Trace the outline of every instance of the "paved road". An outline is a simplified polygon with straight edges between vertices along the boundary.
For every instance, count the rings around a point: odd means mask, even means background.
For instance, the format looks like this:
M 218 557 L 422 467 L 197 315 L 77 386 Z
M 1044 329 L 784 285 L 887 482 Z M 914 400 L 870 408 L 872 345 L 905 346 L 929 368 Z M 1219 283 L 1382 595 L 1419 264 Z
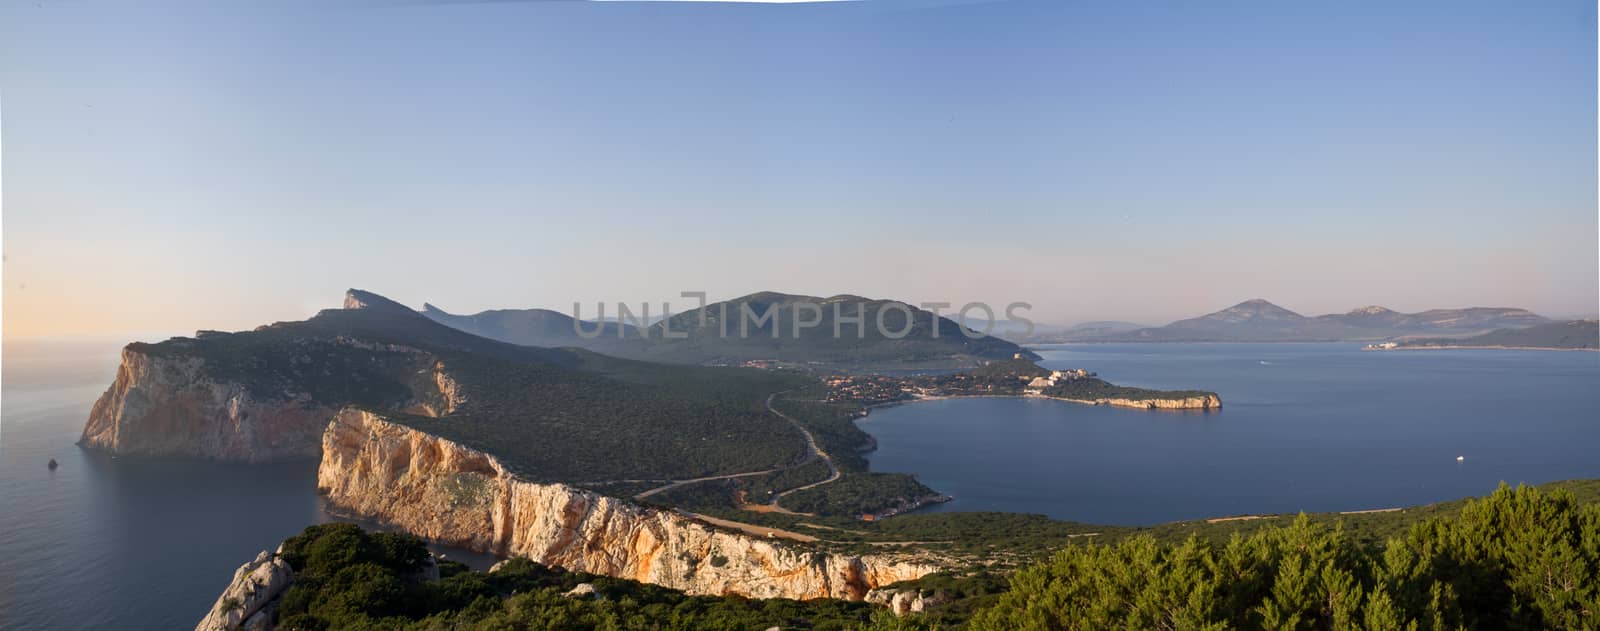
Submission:
M 803 434 L 807 444 L 807 452 L 804 458 L 792 465 L 776 467 L 758 471 L 711 476 L 673 481 L 665 485 L 647 490 L 635 495 L 634 499 L 643 499 L 676 488 L 691 484 L 710 481 L 765 475 L 796 468 L 807 464 L 820 457 L 828 466 L 830 474 L 827 479 L 778 493 L 773 502 L 791 493 L 816 487 L 839 479 L 841 474 L 829 455 L 817 445 L 815 437 L 804 425 L 792 418 L 776 410 L 773 406 L 774 397 L 784 392 L 769 394 L 765 402 L 766 409 L 771 413 L 785 420 Z
M 808 455 L 806 460 L 794 466 L 800 466 L 809 462 L 815 457 L 820 457 L 828 467 L 830 471 L 829 477 L 823 480 L 780 492 L 774 498 L 773 505 L 777 505 L 778 500 L 787 495 L 819 486 L 838 480 L 842 475 L 830 456 L 818 446 L 812 433 L 796 420 L 778 411 L 771 405 L 776 394 L 769 396 L 765 403 L 768 411 L 786 420 L 803 433 L 808 445 Z

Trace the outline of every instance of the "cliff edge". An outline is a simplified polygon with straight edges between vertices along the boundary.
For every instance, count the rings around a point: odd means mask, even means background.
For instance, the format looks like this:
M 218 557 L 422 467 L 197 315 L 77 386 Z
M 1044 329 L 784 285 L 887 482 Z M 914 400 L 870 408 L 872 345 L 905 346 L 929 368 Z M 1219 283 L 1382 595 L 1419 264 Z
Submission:
M 323 433 L 318 485 L 333 506 L 360 516 L 388 522 L 413 534 L 453 546 L 505 556 L 525 557 L 546 565 L 657 584 L 693 594 L 802 599 L 825 597 L 861 600 L 874 588 L 919 577 L 941 569 L 931 563 L 876 555 L 853 556 L 804 550 L 763 538 L 715 529 L 682 513 L 646 507 L 561 484 L 537 484 L 518 479 L 493 456 L 387 420 L 371 412 L 351 407 L 339 411 Z

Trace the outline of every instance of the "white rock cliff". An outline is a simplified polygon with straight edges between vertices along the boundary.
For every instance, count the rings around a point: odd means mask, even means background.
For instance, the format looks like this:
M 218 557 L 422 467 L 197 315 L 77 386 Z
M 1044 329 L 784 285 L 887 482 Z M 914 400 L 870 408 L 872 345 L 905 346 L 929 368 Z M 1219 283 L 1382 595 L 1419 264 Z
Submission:
M 502 555 L 526 557 L 543 564 L 656 584 L 695 594 L 736 594 L 754 598 L 838 598 L 861 600 L 873 588 L 926 575 L 940 569 L 931 563 L 874 555 L 853 556 L 800 549 L 771 539 L 719 530 L 677 512 L 645 507 L 561 484 L 541 484 L 520 480 L 491 455 L 390 421 L 366 411 L 348 407 L 336 414 L 323 436 L 318 483 L 332 505 L 355 514 L 388 522 L 416 535 L 453 546 Z

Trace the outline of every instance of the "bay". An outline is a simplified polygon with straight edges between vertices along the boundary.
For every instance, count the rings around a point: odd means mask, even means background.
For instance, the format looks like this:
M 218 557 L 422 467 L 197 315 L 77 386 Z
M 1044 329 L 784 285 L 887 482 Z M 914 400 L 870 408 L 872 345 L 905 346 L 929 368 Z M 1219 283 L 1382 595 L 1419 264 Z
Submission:
M 1362 351 L 1356 344 L 1082 344 L 1038 347 L 1046 368 L 1086 368 L 1117 384 L 1152 388 L 1213 390 L 1221 395 L 1225 407 L 1213 412 L 1135 410 L 1021 398 L 974 398 L 921 402 L 875 410 L 860 425 L 877 439 L 879 448 L 869 456 L 873 471 L 914 472 L 926 484 L 956 499 L 924 510 L 1029 512 L 1088 523 L 1139 525 L 1227 515 L 1376 509 L 1412 505 L 1487 493 L 1503 480 L 1513 484 L 1600 477 L 1600 353 L 1514 350 Z

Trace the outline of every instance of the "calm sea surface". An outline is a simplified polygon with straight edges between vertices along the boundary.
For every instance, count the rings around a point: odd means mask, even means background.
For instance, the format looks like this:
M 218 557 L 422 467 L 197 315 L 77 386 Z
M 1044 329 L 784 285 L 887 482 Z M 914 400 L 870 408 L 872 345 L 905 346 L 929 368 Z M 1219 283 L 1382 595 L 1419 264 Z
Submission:
M 7 342 L 3 349 L 3 389 L 0 393 L 0 629 L 191 629 L 206 612 L 238 566 L 311 524 L 330 521 L 317 494 L 315 461 L 256 466 L 111 458 L 75 447 L 92 402 L 110 385 L 118 362 L 119 342 Z M 450 557 L 481 566 L 484 558 L 448 550 Z M 52 457 L 61 465 L 53 473 L 46 465 Z
M 1501 481 L 1536 483 L 1600 475 L 1600 353 L 1482 350 L 1363 352 L 1354 344 L 1120 344 L 1051 346 L 1040 349 L 1045 367 L 1085 367 L 1116 384 L 1156 388 L 1214 390 L 1224 399 L 1224 409 L 1211 413 L 1130 410 L 1043 400 L 995 398 L 954 399 L 877 409 L 860 425 L 878 439 L 879 449 L 869 456 L 874 470 L 908 472 L 956 500 L 927 510 L 1033 512 L 1081 522 L 1133 525 L 1233 514 L 1356 510 L 1411 505 L 1486 493 Z
M 881 442 L 872 458 L 875 470 L 912 472 L 957 500 L 935 510 L 1023 510 L 1089 522 L 1134 524 L 1236 513 L 1361 509 L 1411 504 L 1483 493 L 1500 480 L 1539 482 L 1600 475 L 1600 354 L 1520 351 L 1361 352 L 1348 345 L 1119 345 L 1057 347 L 1043 352 L 1050 367 L 1087 367 L 1116 383 L 1151 387 L 1216 389 L 1226 401 L 1224 411 L 1207 414 L 1135 411 L 1022 399 L 964 399 L 876 410 L 862 425 Z M 329 521 L 315 490 L 315 462 L 252 466 L 109 458 L 74 447 L 90 406 L 113 378 L 119 343 L 6 343 L 0 408 L 0 629 L 188 629 L 199 620 L 238 565 L 312 523 Z M 486 559 L 448 550 L 455 557 L 481 566 Z M 45 465 L 53 457 L 61 464 L 53 473 Z

